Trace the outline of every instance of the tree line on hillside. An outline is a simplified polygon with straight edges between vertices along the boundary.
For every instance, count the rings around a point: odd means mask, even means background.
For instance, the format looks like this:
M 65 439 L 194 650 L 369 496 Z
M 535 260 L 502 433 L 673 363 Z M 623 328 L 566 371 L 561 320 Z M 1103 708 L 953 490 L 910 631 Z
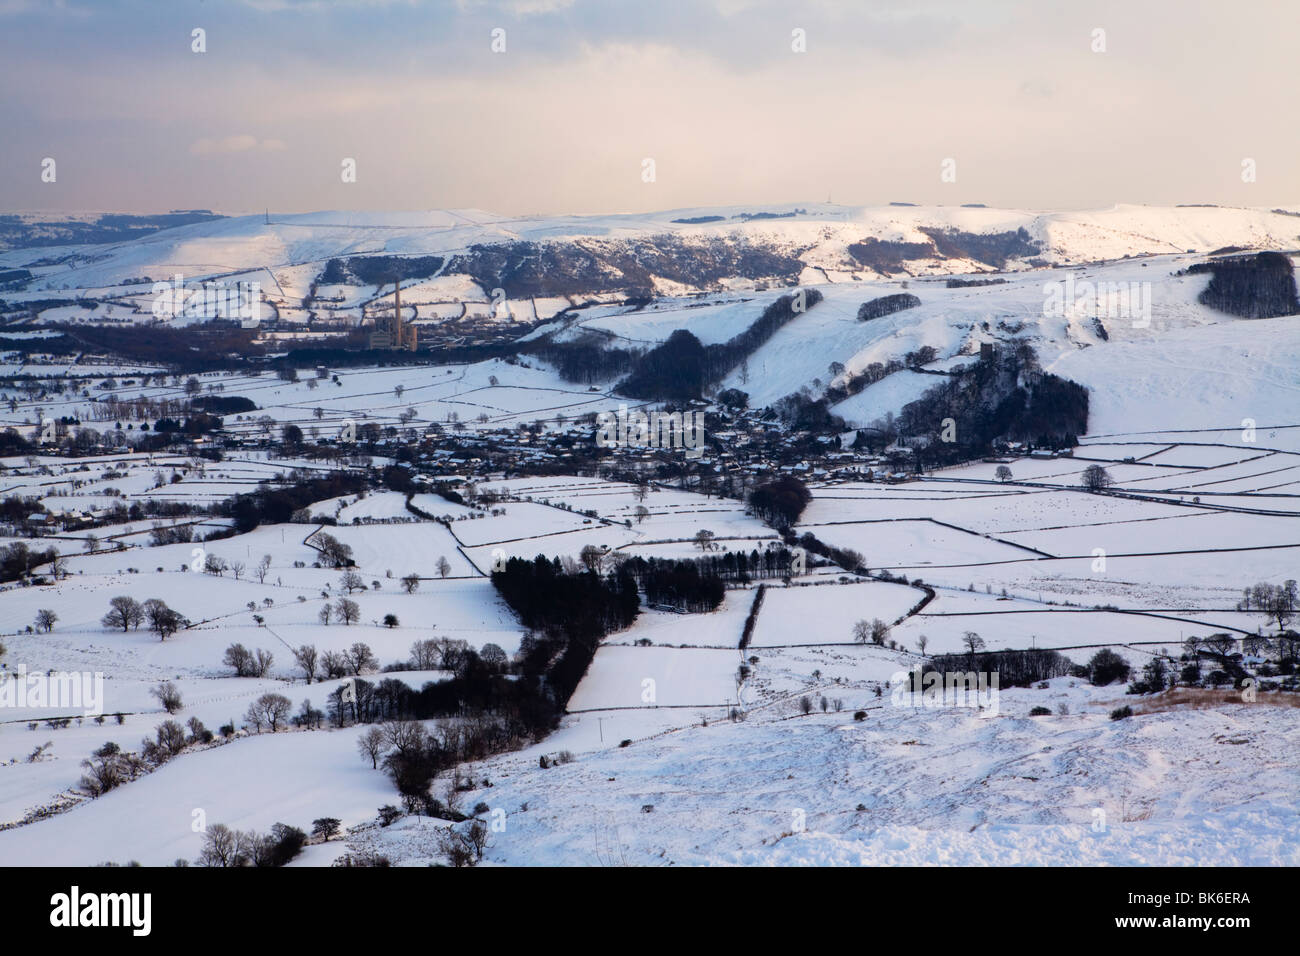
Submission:
M 598 382 L 607 381 L 630 370 L 638 355 L 628 349 L 603 347 L 604 339 L 598 336 L 589 335 L 572 342 L 556 342 L 548 338 L 521 346 L 520 351 L 537 356 L 554 367 L 564 380 L 588 385 Z
M 821 294 L 815 288 L 781 296 L 770 304 L 748 328 L 724 343 L 704 346 L 695 335 L 684 329 L 675 330 L 665 342 L 641 356 L 636 362 L 631 373 L 617 388 L 620 393 L 646 400 L 687 400 L 701 398 L 706 387 L 719 381 L 743 362 L 785 325 L 823 300 Z
M 55 561 L 59 553 L 56 548 L 40 549 L 29 548 L 24 542 L 13 542 L 0 547 L 0 582 L 14 581 L 28 576 L 34 567 Z
M 1187 270 L 1188 274 L 1211 273 L 1211 281 L 1198 297 L 1200 303 L 1225 313 L 1248 318 L 1258 318 L 1300 314 L 1300 299 L 1297 294 L 1293 268 L 1289 256 L 1279 252 L 1267 251 L 1251 256 L 1226 257 L 1192 265 Z
M 906 369 L 916 369 L 935 361 L 938 356 L 937 350 L 930 346 L 922 346 L 916 350 L 905 354 L 902 360 L 890 359 L 885 362 L 874 362 L 854 372 L 840 371 L 835 374 L 843 377 L 826 389 L 826 398 L 832 405 L 859 393 L 870 385 L 880 381 L 896 372 Z
M 748 501 L 749 506 L 760 519 L 777 529 L 789 528 L 795 524 L 812 497 L 804 483 L 794 476 L 784 475 L 771 481 L 760 484 L 751 491 Z
M 916 295 L 909 293 L 898 293 L 875 298 L 864 303 L 859 307 L 856 318 L 860 321 L 867 321 L 919 306 L 922 302 Z
M 620 569 L 633 576 L 645 592 L 647 604 L 663 607 L 672 607 L 688 613 L 703 613 L 715 610 L 725 597 L 726 586 L 720 576 L 693 560 L 678 560 L 644 559 L 638 556 L 624 564 Z
M 585 673 L 600 639 L 610 632 L 630 626 L 639 612 L 639 593 L 631 574 L 616 572 L 604 576 L 590 570 L 575 574 L 567 573 L 558 558 L 549 560 L 540 554 L 532 561 L 511 557 L 502 569 L 491 572 L 492 584 L 530 632 L 525 638 L 520 653 L 521 672 L 545 678 L 559 707 L 564 705 Z
M 357 676 L 335 689 L 327 698 L 327 716 L 337 727 L 353 723 L 382 723 L 373 737 L 373 763 L 377 768 L 381 758 L 410 812 L 431 806 L 430 785 L 436 775 L 459 764 L 538 739 L 554 728 L 593 657 L 601 636 L 632 624 L 640 610 L 636 581 L 626 573 L 566 572 L 562 563 L 539 555 L 533 562 L 513 557 L 491 575 L 494 587 L 528 629 L 512 662 L 490 644 L 480 652 L 448 642 L 440 651 L 433 639 L 413 646 L 410 667 L 451 669 L 451 679 L 427 682 L 417 690 L 393 677 L 373 683 Z M 418 722 L 437 718 L 448 718 L 434 735 Z M 316 660 L 305 647 L 294 654 L 305 669 Z
M 638 555 L 628 559 L 620 566 L 633 575 L 638 584 L 642 585 L 648 574 L 683 565 L 693 566 L 701 577 L 715 577 L 724 582 L 748 584 L 755 580 L 787 577 L 791 575 L 794 561 L 794 553 L 789 547 L 779 546 L 745 551 L 729 551 L 686 559 L 673 559 L 645 558 Z
M 237 533 L 247 533 L 262 524 L 288 523 L 295 512 L 315 502 L 358 493 L 368 488 L 365 476 L 340 471 L 326 477 L 308 479 L 278 488 L 265 488 L 224 501 L 219 505 L 218 513 L 233 519 Z
M 923 226 L 918 229 L 929 241 L 918 242 L 883 240 L 871 237 L 847 246 L 847 252 L 857 261 L 883 274 L 901 272 L 904 261 L 931 258 L 971 259 L 1002 270 L 1010 258 L 1021 258 L 1038 254 L 1042 247 L 1024 228 L 998 233 L 974 233 L 948 228 Z
M 1048 447 L 1073 446 L 1076 436 L 1087 432 L 1088 390 L 1071 381 L 1040 371 L 1032 348 L 1022 342 L 1014 347 L 998 349 L 990 360 L 982 360 L 951 374 L 919 399 L 905 406 L 894 425 L 894 435 L 922 440 L 913 444 L 919 468 L 923 461 L 931 467 L 970 459 L 991 452 L 994 440 L 1025 441 Z
M 996 652 L 982 652 L 984 645 L 982 638 L 972 632 L 967 632 L 968 652 L 937 655 L 922 662 L 920 673 L 936 672 L 946 675 L 973 671 L 998 674 L 999 687 L 1028 687 L 1042 681 L 1075 673 L 1077 668 L 1070 659 L 1057 651 L 1042 649 L 1013 650 Z

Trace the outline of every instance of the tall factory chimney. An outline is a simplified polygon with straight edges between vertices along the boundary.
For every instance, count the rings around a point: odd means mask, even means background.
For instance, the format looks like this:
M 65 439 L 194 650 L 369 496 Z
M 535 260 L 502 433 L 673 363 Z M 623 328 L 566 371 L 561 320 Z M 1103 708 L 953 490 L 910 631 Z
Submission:
M 400 348 L 404 340 L 400 293 L 400 274 L 395 278 L 393 339 L 394 343 Z

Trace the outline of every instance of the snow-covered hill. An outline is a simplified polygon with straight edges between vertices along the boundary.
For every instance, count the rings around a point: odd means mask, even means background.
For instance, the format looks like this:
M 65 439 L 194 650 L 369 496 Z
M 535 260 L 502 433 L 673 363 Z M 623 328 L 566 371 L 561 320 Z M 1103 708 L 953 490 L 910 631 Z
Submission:
M 852 207 L 816 204 L 685 209 L 648 214 L 509 218 L 474 209 L 400 213 L 329 211 L 303 214 L 237 216 L 170 229 L 127 242 L 8 251 L 0 255 L 0 267 L 31 269 L 38 277 L 29 290 L 42 292 L 107 287 L 144 276 L 159 279 L 179 272 L 194 278 L 323 262 L 333 257 L 379 254 L 457 256 L 476 246 L 507 246 L 520 243 L 578 247 L 616 260 L 620 251 L 634 250 L 661 292 L 672 291 L 675 281 L 645 253 L 657 249 L 670 260 L 674 243 L 685 243 L 687 249 L 741 247 L 789 259 L 802 282 L 848 281 L 880 275 L 878 255 L 851 249 L 866 242 L 905 244 L 885 251 L 884 262 L 899 262 L 884 271 L 913 274 L 991 271 L 998 264 L 990 253 L 934 241 L 935 232 L 986 237 L 1023 232 L 1036 251 L 1012 256 L 1010 266 L 1023 269 L 1029 260 L 1072 265 L 1142 255 L 1209 251 L 1228 246 L 1283 249 L 1300 247 L 1300 203 L 1288 212 L 1213 206 L 1156 207 L 1125 205 L 1093 211 L 1045 211 L 923 206 Z M 782 278 L 776 273 L 748 278 Z

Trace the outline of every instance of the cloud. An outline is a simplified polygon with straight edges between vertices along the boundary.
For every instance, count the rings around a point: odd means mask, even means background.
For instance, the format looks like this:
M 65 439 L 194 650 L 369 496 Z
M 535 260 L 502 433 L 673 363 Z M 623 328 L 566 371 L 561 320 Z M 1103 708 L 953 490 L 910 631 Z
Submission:
M 380 7 L 394 5 L 419 6 L 419 0 L 238 0 L 242 5 L 263 13 L 276 13 L 288 11 L 299 12 L 328 12 L 343 7 Z
M 546 14 L 553 13 L 573 6 L 575 0 L 513 0 L 508 6 L 516 14 L 524 16 L 535 14 Z
M 283 141 L 272 138 L 259 141 L 256 137 L 249 134 L 236 134 L 219 139 L 201 138 L 190 145 L 190 152 L 195 155 L 202 155 L 240 153 L 256 151 L 265 152 L 283 151 L 287 147 Z
M 472 206 L 504 212 L 646 210 L 730 203 L 805 202 L 832 194 L 841 202 L 922 201 L 1080 207 L 1114 203 L 1206 201 L 1268 206 L 1294 203 L 1300 126 L 1272 121 L 1277 89 L 1286 89 L 1287 44 L 1300 30 L 1300 4 L 1285 5 L 1261 34 L 1255 18 L 1200 0 L 1093 0 L 1103 10 L 1085 15 L 1029 0 L 931 0 L 805 0 L 659 0 L 642 4 L 587 0 L 248 0 L 200 5 L 211 51 L 192 55 L 187 31 L 143 15 L 147 0 L 65 0 L 72 17 L 54 13 L 54 0 L 0 0 L 0 88 L 24 88 L 23 97 L 0 97 L 0 169 L 26 169 L 35 156 L 94 156 L 78 177 L 40 194 L 60 208 L 338 209 Z M 26 177 L 0 177 L 0 210 L 32 206 Z M 1278 174 L 1241 185 L 1239 161 L 1246 155 Z M 949 156 L 959 162 L 959 184 L 941 184 L 938 163 Z M 1092 53 L 1089 32 L 1099 23 L 1107 27 L 1108 53 Z M 342 183 L 341 158 L 356 157 L 362 171 L 357 183 Z M 493 53 L 489 32 L 499 26 L 509 30 L 508 53 Z M 1187 138 L 1208 116 L 1217 124 L 1215 138 Z M 657 182 L 640 179 L 642 158 L 657 159 Z M 794 28 L 806 30 L 806 53 L 790 45 Z
M 57 0 L 41 2 L 37 0 L 0 0 L 0 16 L 6 16 L 30 13 L 57 13 L 62 16 L 73 14 L 84 17 L 90 14 L 91 10 L 68 5 L 65 0 Z
M 460 14 L 493 13 L 506 12 L 516 16 L 526 17 L 537 14 L 553 14 L 574 6 L 577 0 L 455 0 L 455 7 Z
M 1056 92 L 1056 87 L 1050 80 L 1042 77 L 1036 77 L 1024 80 L 1019 84 L 1018 92 L 1023 96 L 1043 98 L 1052 98 Z

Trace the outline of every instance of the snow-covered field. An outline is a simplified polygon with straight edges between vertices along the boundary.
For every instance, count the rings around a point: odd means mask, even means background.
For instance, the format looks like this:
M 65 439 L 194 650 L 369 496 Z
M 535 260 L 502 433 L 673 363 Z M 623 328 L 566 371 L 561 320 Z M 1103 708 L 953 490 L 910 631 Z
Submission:
M 1103 497 L 1072 488 L 1080 461 L 1013 461 L 1014 481 L 999 484 L 973 464 L 920 483 L 817 486 L 800 530 L 863 553 L 870 569 L 899 570 L 933 588 L 844 577 L 771 582 L 748 651 L 736 649 L 753 590 L 731 590 L 719 611 L 697 617 L 645 610 L 633 628 L 608 637 L 569 706 L 571 717 L 545 742 L 475 764 L 468 776 L 493 783 L 464 796 L 506 813 L 484 860 L 507 864 L 1154 863 L 1191 864 L 1296 864 L 1297 709 L 1271 704 L 1168 710 L 1113 723 L 1105 713 L 1125 702 L 1124 688 L 1059 677 L 1043 689 L 1003 690 L 996 714 L 894 706 L 890 682 L 927 652 L 958 652 L 972 630 L 991 648 L 1059 648 L 1079 662 L 1108 645 L 1138 667 L 1159 653 L 1177 653 L 1186 637 L 1255 632 L 1259 617 L 1233 610 L 1240 588 L 1258 578 L 1281 580 L 1295 564 L 1286 520 L 1130 497 L 1127 482 Z M 314 566 L 313 525 L 268 526 L 204 546 L 230 560 L 272 558 L 264 580 L 183 570 L 193 544 L 152 546 L 137 534 L 123 535 L 125 551 L 70 555 L 70 576 L 44 588 L 11 587 L 0 595 L 12 632 L 44 606 L 59 608 L 52 634 L 9 633 L 7 665 L 105 673 L 104 720 L 51 728 L 40 710 L 12 711 L 0 725 L 0 816 L 13 823 L 43 804 L 69 802 L 66 812 L 0 832 L 5 857 L 51 864 L 133 860 L 160 865 L 199 852 L 190 816 L 255 829 L 337 815 L 351 831 L 345 846 L 416 866 L 438 858 L 435 820 L 408 817 L 386 829 L 373 824 L 375 807 L 396 801 L 389 781 L 356 757 L 357 727 L 256 734 L 189 752 L 97 801 L 78 797 L 79 763 L 108 740 L 128 749 L 165 716 L 148 688 L 171 678 L 185 699 L 177 718 L 236 723 L 251 699 L 270 690 L 320 705 L 338 682 L 305 685 L 290 651 L 303 642 L 338 651 L 365 640 L 382 665 L 404 660 L 412 641 L 435 635 L 517 650 L 522 631 L 480 572 L 504 541 L 514 554 L 569 554 L 597 540 L 626 553 L 685 556 L 700 525 L 726 530 L 741 551 L 770 542 L 770 531 L 726 502 L 663 488 L 645 497 L 652 516 L 629 530 L 623 523 L 637 500 L 629 486 L 586 477 L 493 481 L 506 514 L 440 524 L 416 519 L 391 492 L 317 503 L 341 522 L 329 531 L 352 547 L 363 582 L 358 623 L 321 625 L 319 607 L 340 595 L 339 572 Z M 97 620 L 117 594 L 164 597 L 195 623 L 163 643 L 142 631 L 107 632 Z M 1180 485 L 1239 460 L 1234 449 L 1159 444 L 1142 459 L 1178 467 L 1163 478 Z M 220 656 L 233 641 L 272 652 L 276 660 L 263 679 L 234 678 Z M 877 617 L 891 626 L 889 647 L 854 643 L 852 625 Z M 327 865 L 343 847 L 313 846 L 301 863 Z M 573 760 L 541 770 L 537 757 L 564 750 Z M 1093 572 L 1093 546 L 1108 550 L 1106 572 Z M 397 579 L 414 570 L 423 580 L 407 595 Z M 430 497 L 429 510 L 475 511 Z M 1099 810 L 1111 821 L 1103 833 L 1092 826 Z M 453 569 L 443 578 L 434 563 L 445 555 Z M 1098 444 L 1090 454 L 1132 457 Z M 1027 717 L 1033 706 L 1049 707 L 1052 717 Z M 1216 550 L 1233 547 L 1229 573 Z
M 1262 613 L 1237 609 L 1244 588 L 1300 577 L 1300 319 L 1232 320 L 1197 303 L 1207 278 L 1179 273 L 1208 250 L 1233 244 L 1290 248 L 1296 219 L 1256 210 L 1119 208 L 1090 213 L 812 206 L 813 214 L 763 223 L 764 234 L 796 250 L 824 300 L 777 332 L 721 384 L 748 392 L 752 409 L 930 346 L 926 371 L 898 370 L 831 409 L 857 428 L 896 412 L 986 343 L 1023 337 L 1047 369 L 1090 389 L 1089 430 L 1071 456 L 972 462 L 892 484 L 817 477 L 794 532 L 861 555 L 866 574 L 814 562 L 807 575 L 768 579 L 748 647 L 739 646 L 758 582 L 731 586 L 717 611 L 699 616 L 645 608 L 633 626 L 607 636 L 550 737 L 467 766 L 462 809 L 485 805 L 495 822 L 483 861 L 500 865 L 1079 864 L 1300 864 L 1300 711 L 1291 692 L 1177 702 L 1069 677 L 1002 691 L 994 707 L 902 707 L 891 684 L 926 655 L 962 652 L 976 636 L 988 650 L 1057 649 L 1077 665 L 1108 648 L 1139 670 L 1158 656 L 1177 662 L 1189 637 L 1250 638 L 1269 627 Z M 238 534 L 230 516 L 138 517 L 146 501 L 205 506 L 296 478 L 377 471 L 393 458 L 339 462 L 239 447 L 219 461 L 125 450 L 92 458 L 0 458 L 0 499 L 38 499 L 50 515 L 45 536 L 0 535 L 0 546 L 56 547 L 65 575 L 0 585 L 1 680 L 20 670 L 103 674 L 102 715 L 11 704 L 0 705 L 0 860 L 39 864 L 193 860 L 201 847 L 193 816 L 245 829 L 339 817 L 345 834 L 310 848 L 294 865 L 329 865 L 341 852 L 376 852 L 403 866 L 442 862 L 441 819 L 409 815 L 380 827 L 377 808 L 401 802 L 390 779 L 357 754 L 358 726 L 243 732 L 198 746 L 98 799 L 81 786 L 82 763 L 109 742 L 133 751 L 167 716 L 150 689 L 171 680 L 183 696 L 174 720 L 240 726 L 249 703 L 269 691 L 320 707 L 341 679 L 307 682 L 293 655 L 303 644 L 341 654 L 364 642 L 378 663 L 365 677 L 421 687 L 449 673 L 404 670 L 414 642 L 444 638 L 516 654 L 528 635 L 488 577 L 501 557 L 576 559 L 594 545 L 608 568 L 622 557 L 698 557 L 697 531 L 712 531 L 715 553 L 761 551 L 780 539 L 740 501 L 658 482 L 646 488 L 596 475 L 539 475 L 531 467 L 475 479 L 478 501 L 379 489 L 315 501 L 285 522 Z M 480 212 L 239 217 L 163 232 L 70 267 L 45 267 L 29 294 L 103 286 L 180 262 L 271 273 L 286 298 L 305 296 L 320 260 L 353 253 L 444 254 L 495 239 L 665 234 L 715 238 L 754 233 L 758 225 L 676 223 L 708 209 L 651 216 L 510 220 Z M 577 435 L 579 416 L 617 408 L 616 381 L 578 385 L 530 356 L 521 361 L 351 368 L 289 382 L 268 372 L 204 373 L 199 389 L 258 404 L 224 424 L 246 440 L 297 424 L 311 439 L 363 424 L 470 432 L 503 426 Z M 736 337 L 786 288 L 678 289 L 642 308 L 596 298 L 558 336 L 647 349 L 686 327 L 708 345 Z M 908 280 L 849 269 L 845 249 L 865 237 L 916 242 L 933 226 L 1027 231 L 1044 245 L 1042 270 L 1016 265 L 999 285 L 947 288 L 953 262 L 909 262 Z M 1044 312 L 1044 287 L 1068 276 L 1152 284 L 1151 324 Z M 31 435 L 38 420 L 67 416 L 111 430 L 102 393 L 54 387 L 40 401 L 11 385 L 0 423 Z M 184 382 L 147 368 L 27 366 L 4 375 L 114 375 L 117 398 L 178 399 Z M 116 597 L 165 600 L 187 623 L 164 641 L 144 626 L 113 629 L 100 622 Z M 465 276 L 438 276 L 404 289 L 404 302 L 428 310 L 489 301 Z M 273 655 L 262 677 L 236 677 L 222 656 L 233 642 Z M 862 302 L 907 288 L 922 304 L 869 322 L 856 319 Z M 570 303 L 542 298 L 509 302 L 515 318 L 548 319 Z M 350 548 L 358 583 L 323 559 L 324 533 Z M 374 287 L 319 287 L 349 308 L 383 293 Z M 1103 464 L 1115 482 L 1103 495 L 1080 487 L 1085 467 Z M 880 644 L 855 641 L 855 625 L 878 620 L 889 630 Z M 192 527 L 195 541 L 152 543 L 167 528 Z M 320 617 L 343 599 L 356 603 L 355 620 Z M 59 530 L 69 515 L 95 520 L 94 530 Z M 58 613 L 49 633 L 33 626 L 43 608 Z M 23 267 L 28 253 L 9 251 L 0 267 Z M 443 462 L 471 474 L 476 462 L 464 455 Z M 1108 719 L 1124 703 L 1136 716 Z

